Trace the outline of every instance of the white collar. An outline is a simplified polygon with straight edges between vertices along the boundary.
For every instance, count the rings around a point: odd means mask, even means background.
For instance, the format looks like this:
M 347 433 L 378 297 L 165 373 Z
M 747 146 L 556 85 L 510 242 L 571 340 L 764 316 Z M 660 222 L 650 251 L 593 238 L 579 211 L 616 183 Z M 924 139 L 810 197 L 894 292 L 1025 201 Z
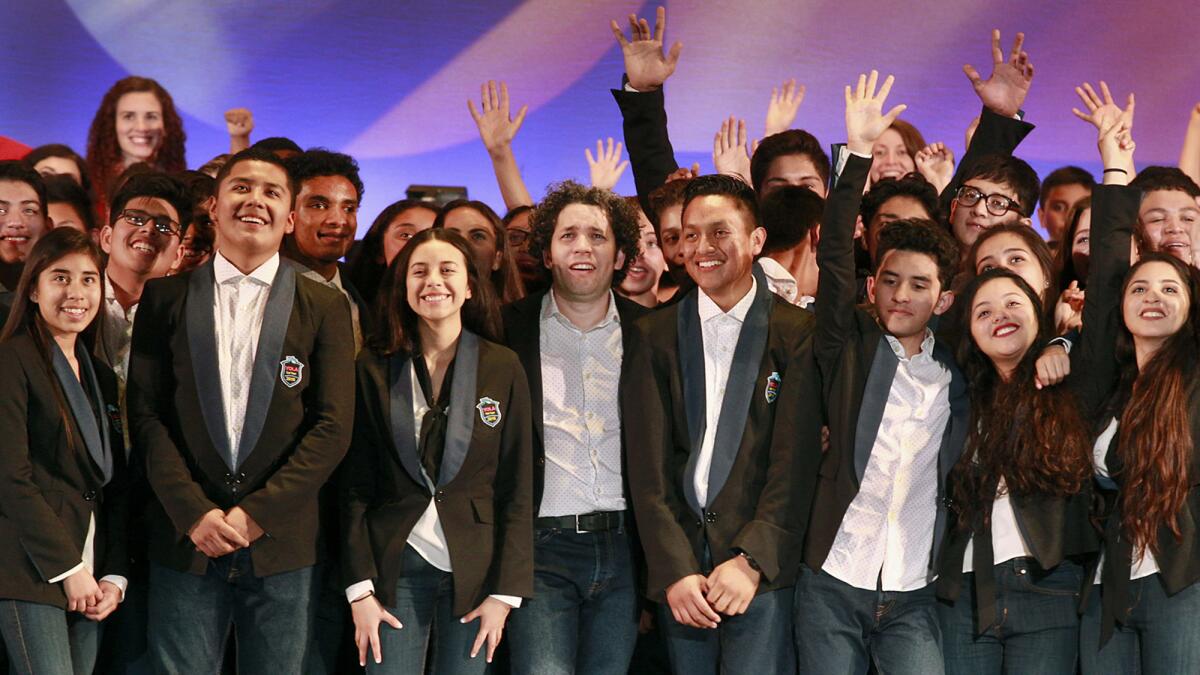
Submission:
M 553 288 L 551 288 L 543 299 L 541 317 L 543 319 L 556 318 L 567 326 L 578 329 L 566 316 L 562 314 L 557 304 Z M 603 320 L 592 329 L 601 328 L 612 322 L 619 322 L 619 315 L 616 308 L 616 301 L 613 293 L 610 289 L 608 296 L 608 302 L 606 314 Z
M 268 287 L 272 285 L 280 265 L 280 257 L 277 252 L 249 274 L 244 274 L 235 266 L 224 257 L 219 249 L 213 257 L 214 263 L 213 270 L 216 283 L 219 285 L 229 280 L 247 277 L 260 282 Z
M 752 276 L 752 284 L 749 290 L 728 312 L 724 312 L 702 289 L 698 289 L 699 293 L 698 304 L 698 312 L 702 323 L 719 316 L 729 316 L 740 323 L 744 322 L 746 316 L 755 299 L 757 287 L 757 280 Z
M 927 327 L 918 353 L 910 357 L 905 355 L 905 351 L 903 346 L 897 338 L 889 334 L 884 334 L 895 355 L 902 361 L 911 361 L 928 362 L 933 360 L 933 353 L 936 341 L 933 331 Z

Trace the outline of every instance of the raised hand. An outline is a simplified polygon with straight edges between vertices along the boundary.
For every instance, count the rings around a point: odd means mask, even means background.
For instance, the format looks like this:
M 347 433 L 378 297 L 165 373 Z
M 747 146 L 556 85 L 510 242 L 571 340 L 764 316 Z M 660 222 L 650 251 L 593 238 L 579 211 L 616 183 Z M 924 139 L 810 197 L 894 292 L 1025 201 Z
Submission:
M 692 167 L 680 167 L 666 177 L 664 183 L 676 180 L 693 179 L 700 176 L 700 167 L 699 163 L 693 163 Z
M 955 160 L 953 152 L 941 142 L 935 142 L 919 150 L 914 158 L 914 163 L 918 171 L 929 183 L 933 185 L 939 194 L 949 184 L 952 179 L 955 167 Z
M 792 125 L 796 117 L 798 109 L 804 98 L 807 88 L 803 85 L 797 85 L 796 80 L 792 78 L 784 82 L 782 87 L 773 88 L 766 118 L 765 137 L 788 130 Z
M 621 161 L 623 143 L 617 142 L 614 149 L 614 138 L 608 137 L 606 148 L 603 141 L 597 140 L 596 153 L 594 158 L 590 149 L 585 149 L 585 153 L 589 167 L 591 186 L 609 190 L 613 189 L 629 164 L 629 160 Z
M 908 106 L 898 104 L 885 114 L 881 111 L 894 82 L 894 77 L 889 74 L 877 92 L 878 71 L 872 70 L 869 75 L 860 74 L 856 87 L 852 89 L 848 84 L 845 88 L 847 144 L 849 151 L 864 155 L 870 155 L 875 142 Z
M 511 146 L 512 141 L 523 123 L 529 106 L 523 105 L 519 110 L 515 119 L 511 118 L 509 95 L 506 83 L 490 81 L 481 85 L 481 103 L 482 111 L 477 111 L 472 99 L 467 102 L 470 113 L 477 126 L 484 145 L 490 154 L 494 154 Z
M 1103 182 L 1107 185 L 1126 185 L 1133 179 L 1135 172 L 1133 157 L 1136 146 L 1131 134 L 1131 130 L 1124 126 L 1123 120 L 1132 119 L 1135 102 L 1131 96 L 1126 109 L 1119 115 L 1113 115 L 1105 118 L 1103 125 L 1099 130 L 1098 145 L 1104 169 Z
M 1075 87 L 1075 91 L 1087 109 L 1087 114 L 1076 108 L 1072 108 L 1072 113 L 1080 119 L 1090 123 L 1099 130 L 1114 118 L 1119 117 L 1122 124 L 1128 131 L 1133 129 L 1133 110 L 1134 94 L 1130 92 L 1127 102 L 1127 109 L 1123 110 L 1115 103 L 1106 82 L 1100 81 L 1102 99 L 1096 92 L 1090 84 L 1085 82 L 1080 86 Z
M 254 128 L 253 116 L 250 110 L 245 108 L 236 108 L 225 111 L 224 116 L 230 141 L 231 154 L 235 154 L 249 147 L 250 143 L 250 135 Z
M 746 142 L 746 126 L 744 121 L 733 116 L 723 121 L 721 127 L 714 138 L 713 158 L 714 168 L 717 173 L 731 175 L 750 183 L 750 155 Z
M 630 14 L 628 18 L 631 29 L 631 39 L 627 41 L 622 30 L 616 20 L 611 21 L 611 30 L 621 46 L 625 70 L 630 86 L 639 91 L 649 91 L 659 88 L 674 73 L 683 44 L 677 41 L 673 44 L 668 54 L 663 54 L 663 40 L 665 29 L 665 9 L 660 6 L 656 12 L 656 19 L 653 34 L 645 19 L 640 19 L 634 14 Z
M 1017 33 L 1007 61 L 1006 62 L 1000 47 L 1000 31 L 996 28 L 992 33 L 992 45 L 993 71 L 987 80 L 983 80 L 974 67 L 968 64 L 963 66 L 964 72 L 970 80 L 977 94 L 985 106 L 997 114 L 1008 117 L 1015 116 L 1019 111 L 1028 93 L 1034 72 L 1033 66 L 1027 53 L 1022 50 L 1024 39 L 1024 33 Z

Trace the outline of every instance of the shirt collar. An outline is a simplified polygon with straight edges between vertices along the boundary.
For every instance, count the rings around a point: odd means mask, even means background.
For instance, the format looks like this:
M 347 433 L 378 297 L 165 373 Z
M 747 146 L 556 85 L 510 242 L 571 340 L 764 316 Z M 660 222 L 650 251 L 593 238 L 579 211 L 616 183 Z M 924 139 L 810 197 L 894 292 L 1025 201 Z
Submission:
M 245 277 L 253 279 L 269 287 L 272 285 L 280 264 L 280 255 L 276 253 L 249 274 L 245 275 L 236 267 L 224 257 L 219 249 L 213 257 L 214 263 L 213 271 L 216 283 L 220 285 L 232 279 L 238 279 Z
M 912 357 L 906 357 L 904 348 L 899 340 L 890 334 L 884 335 L 897 358 L 902 361 L 913 361 L 923 363 L 927 363 L 933 361 L 933 353 L 936 342 L 933 331 L 927 327 L 925 330 L 925 335 L 922 341 L 920 352 Z
M 746 316 L 756 297 L 757 283 L 756 279 L 752 276 L 752 285 L 747 294 L 733 306 L 729 312 L 724 312 L 703 290 L 699 288 L 698 311 L 701 322 L 705 322 L 719 316 L 727 316 L 734 319 L 740 323 L 744 322 Z
M 579 330 L 558 308 L 553 288 L 551 288 L 543 299 L 541 315 L 542 321 L 554 318 L 569 327 Z M 613 322 L 619 323 L 619 315 L 616 308 L 616 299 L 611 289 L 608 295 L 608 304 L 606 314 L 603 320 L 590 330 L 602 328 Z

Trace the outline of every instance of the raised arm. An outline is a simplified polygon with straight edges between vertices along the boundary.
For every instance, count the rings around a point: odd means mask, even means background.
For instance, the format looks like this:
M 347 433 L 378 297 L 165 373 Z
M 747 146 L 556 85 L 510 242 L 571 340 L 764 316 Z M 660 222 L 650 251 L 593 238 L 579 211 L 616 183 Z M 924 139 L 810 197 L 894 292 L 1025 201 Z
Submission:
M 614 148 L 614 138 L 608 137 L 607 142 L 607 148 L 602 140 L 597 141 L 595 158 L 592 154 L 590 148 L 585 149 L 585 155 L 589 166 L 590 184 L 594 187 L 611 190 L 615 187 L 629 164 L 628 160 L 621 161 L 623 143 L 617 142 Z
M 245 108 L 235 108 L 226 111 L 224 115 L 230 140 L 230 154 L 235 154 L 250 147 L 250 136 L 254 128 L 253 116 L 250 110 Z
M 476 109 L 473 100 L 467 100 L 469 111 L 478 128 L 482 142 L 490 157 L 506 209 L 511 210 L 520 206 L 532 206 L 534 202 L 524 182 L 512 148 L 512 143 L 523 122 L 528 109 L 527 104 L 521 107 L 514 120 L 510 114 L 510 101 L 506 83 L 490 81 L 481 85 L 481 110 Z
M 1195 182 L 1200 183 L 1200 103 L 1197 103 L 1192 109 L 1182 148 L 1179 164 L 1179 168 Z
M 806 93 L 806 88 L 804 84 L 797 85 L 796 78 L 791 78 L 783 83 L 781 87 L 773 88 L 770 102 L 767 109 L 764 137 L 785 131 L 791 128 Z

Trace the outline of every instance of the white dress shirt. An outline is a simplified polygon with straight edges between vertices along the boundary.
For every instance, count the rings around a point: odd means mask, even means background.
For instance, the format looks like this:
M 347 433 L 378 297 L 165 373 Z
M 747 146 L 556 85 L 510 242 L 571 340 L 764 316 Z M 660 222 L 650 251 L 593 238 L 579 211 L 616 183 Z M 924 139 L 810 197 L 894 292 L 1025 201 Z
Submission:
M 757 283 L 752 276 L 751 289 L 728 312 L 724 312 L 703 290 L 699 290 L 698 311 L 702 333 L 705 373 L 705 428 L 694 475 L 694 486 L 699 503 L 706 506 L 709 499 L 708 484 L 718 425 L 734 354 L 745 318 L 753 303 L 757 288 Z
M 1020 531 L 1012 504 L 1010 493 L 1006 490 L 1003 478 L 1001 478 L 998 490 L 998 495 L 993 502 L 990 533 L 993 549 L 993 564 L 999 564 L 1016 558 L 1025 557 L 1034 558 L 1033 554 Z M 963 573 L 973 572 L 974 535 L 965 548 Z
M 1117 434 L 1119 425 L 1118 421 L 1114 416 L 1106 429 L 1097 439 L 1093 448 L 1093 455 L 1095 471 L 1100 477 L 1111 478 L 1106 463 L 1106 457 L 1112 441 Z M 1136 580 L 1150 576 L 1160 571 L 1157 561 L 1148 547 L 1142 558 L 1132 561 L 1129 580 Z M 1094 583 L 1100 585 L 1102 571 L 1104 567 L 1103 553 L 1102 552 L 1100 563 L 1097 567 Z
M 236 466 L 255 356 L 269 294 L 280 264 L 279 254 L 275 254 L 248 275 L 244 275 L 218 251 L 214 256 L 215 287 L 213 313 L 216 336 L 218 365 L 226 427 L 232 458 Z
M 545 459 L 543 492 L 538 517 L 549 517 L 626 510 L 623 490 L 621 450 L 621 422 L 618 391 L 623 353 L 622 330 L 613 295 L 609 292 L 607 313 L 599 324 L 585 331 L 578 328 L 560 312 L 552 290 L 545 295 L 542 304 L 539 341 L 541 368 Z
M 949 395 L 950 371 L 932 356 L 935 340 L 928 328 L 919 353 L 908 358 L 898 340 L 889 335 L 886 339 L 899 361 L 875 441 L 858 492 L 847 509 L 822 570 L 859 589 L 875 590 L 880 582 L 883 591 L 911 591 L 923 588 L 935 579 L 930 564 L 937 509 L 938 455 L 950 414 Z
M 105 274 L 105 294 L 104 311 L 102 315 L 103 329 L 101 334 L 103 351 L 106 363 L 112 368 L 117 377 L 123 400 L 123 392 L 127 377 L 133 325 L 138 307 L 137 302 L 126 310 L 117 299 L 111 279 Z
M 89 527 L 85 539 L 82 552 L 82 560 L 79 564 L 65 572 L 49 580 L 48 583 L 59 583 L 84 568 L 90 573 L 94 574 L 94 542 L 96 523 L 94 513 L 89 516 Z M 124 596 L 128 586 L 127 578 L 120 575 L 107 575 L 96 581 L 100 582 L 109 582 L 120 588 L 121 594 L 118 602 L 123 602 Z
M 813 296 L 799 294 L 798 285 L 791 273 L 779 262 L 768 256 L 762 256 L 755 262 L 763 273 L 768 285 L 769 290 L 783 298 L 789 303 L 806 309 L 815 300 Z

